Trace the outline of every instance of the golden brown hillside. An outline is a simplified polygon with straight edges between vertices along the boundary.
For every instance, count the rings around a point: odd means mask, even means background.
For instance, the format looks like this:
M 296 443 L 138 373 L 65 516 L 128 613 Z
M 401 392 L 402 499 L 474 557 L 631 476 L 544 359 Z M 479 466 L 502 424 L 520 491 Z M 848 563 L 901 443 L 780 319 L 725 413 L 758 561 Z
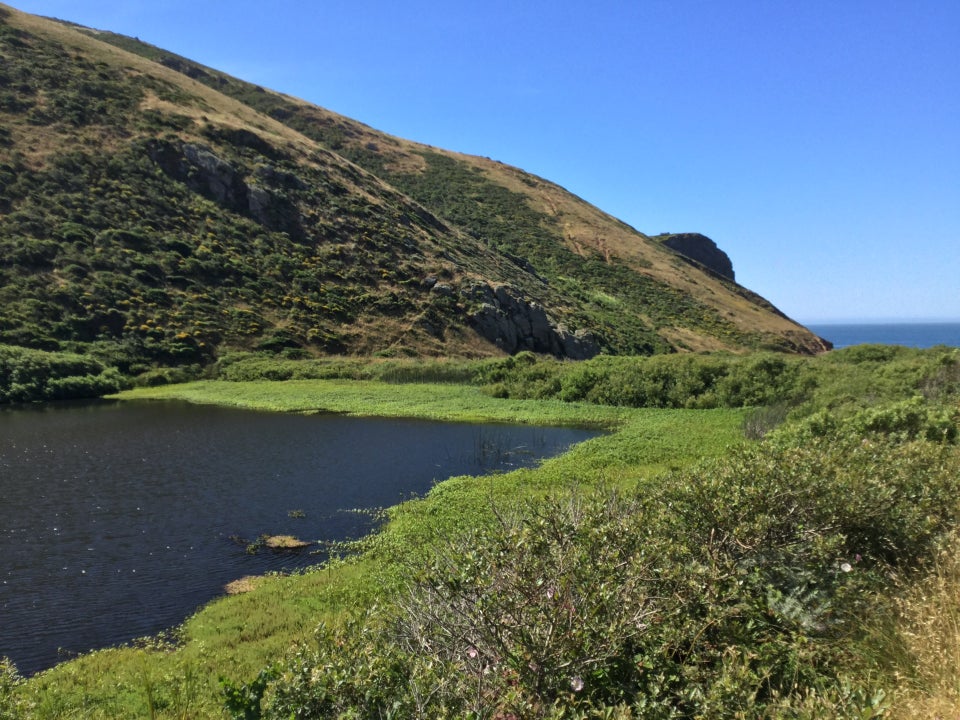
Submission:
M 499 163 L 393 138 L 319 107 L 241 81 L 132 39 L 36 17 L 0 5 L 0 178 L 0 343 L 91 354 L 130 372 L 158 365 L 205 364 L 230 348 L 289 353 L 480 356 L 529 350 L 577 359 L 601 352 L 644 354 L 675 351 L 774 349 L 807 353 L 823 351 L 824 343 L 750 291 L 665 247 L 548 181 Z

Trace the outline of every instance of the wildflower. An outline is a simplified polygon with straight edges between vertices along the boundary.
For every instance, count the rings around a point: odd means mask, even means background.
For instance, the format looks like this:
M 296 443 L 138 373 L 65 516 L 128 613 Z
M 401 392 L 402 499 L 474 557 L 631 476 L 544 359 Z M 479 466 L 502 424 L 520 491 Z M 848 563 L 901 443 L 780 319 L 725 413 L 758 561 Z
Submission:
M 583 679 L 578 675 L 570 678 L 570 683 L 571 687 L 574 692 L 578 692 L 582 690 L 584 686 Z
M 471 646 L 467 650 L 467 656 L 472 659 L 474 659 L 478 656 L 478 652 L 476 648 Z
M 841 564 L 840 569 L 845 573 L 849 573 L 852 569 L 852 567 L 850 563 L 845 562 Z

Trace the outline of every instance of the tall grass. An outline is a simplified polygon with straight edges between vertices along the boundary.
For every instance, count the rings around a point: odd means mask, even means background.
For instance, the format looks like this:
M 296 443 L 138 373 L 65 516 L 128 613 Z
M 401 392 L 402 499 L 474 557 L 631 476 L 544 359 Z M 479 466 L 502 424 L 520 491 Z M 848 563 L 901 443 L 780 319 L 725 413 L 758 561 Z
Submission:
M 631 410 L 587 404 L 571 404 L 556 400 L 531 403 L 521 400 L 504 400 L 491 397 L 477 387 L 462 385 L 423 383 L 398 384 L 375 381 L 329 380 L 294 380 L 279 382 L 261 380 L 238 382 L 206 381 L 152 388 L 139 388 L 117 395 L 123 399 L 173 399 L 251 409 L 290 412 L 325 412 L 384 417 L 409 417 L 458 422 L 495 422 L 549 425 L 571 425 L 613 428 L 630 416 Z
M 894 720 L 910 720 L 914 718 L 960 718 L 960 539 L 955 533 L 940 551 L 927 574 L 919 582 L 906 584 L 894 601 L 892 621 L 884 625 L 882 639 L 879 643 L 893 678 L 892 705 L 890 715 Z

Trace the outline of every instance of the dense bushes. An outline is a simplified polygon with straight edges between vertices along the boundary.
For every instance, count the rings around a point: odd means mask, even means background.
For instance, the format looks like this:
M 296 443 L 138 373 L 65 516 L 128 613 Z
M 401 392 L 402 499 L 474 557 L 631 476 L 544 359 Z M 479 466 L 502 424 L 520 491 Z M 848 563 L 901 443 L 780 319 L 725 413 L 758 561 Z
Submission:
M 756 353 L 744 356 L 727 354 L 697 354 L 638 357 L 603 356 L 577 363 L 540 359 L 528 352 L 488 364 L 478 370 L 477 380 L 497 397 L 528 398 L 554 398 L 622 406 L 666 408 L 778 407 L 777 414 L 782 420 L 790 409 L 794 418 L 822 410 L 855 410 L 918 396 L 937 401 L 960 392 L 960 352 L 945 348 L 923 350 L 877 346 L 860 346 L 815 357 L 802 357 L 771 353 Z
M 864 682 L 857 657 L 867 621 L 883 605 L 882 594 L 893 571 L 905 577 L 935 553 L 937 542 L 957 522 L 960 462 L 954 448 L 876 429 L 863 432 L 859 421 L 838 421 L 835 438 L 780 434 L 777 441 L 751 446 L 694 470 L 671 474 L 631 495 L 603 492 L 559 493 L 547 501 L 501 513 L 493 524 L 438 541 L 427 564 L 410 565 L 405 592 L 335 631 L 326 628 L 289 658 L 268 694 L 269 718 L 406 717 L 484 718 L 875 717 L 883 711 L 883 694 Z
M 531 357 L 520 356 L 490 367 L 483 378 L 495 395 L 513 397 L 555 397 L 568 401 L 583 401 L 630 407 L 697 408 L 759 406 L 785 401 L 799 401 L 811 382 L 802 375 L 805 359 L 777 354 L 756 354 L 744 357 L 731 355 L 694 355 L 690 354 L 646 357 L 601 357 L 575 364 L 552 361 L 536 361 Z
M 114 368 L 108 368 L 92 358 L 68 353 L 49 352 L 0 344 L 0 403 L 8 403 L 97 397 L 118 391 L 128 384 L 124 377 Z
M 258 353 L 231 353 L 221 358 L 213 369 L 218 379 L 229 381 L 280 381 L 285 380 L 326 379 L 376 380 L 392 383 L 447 383 L 470 384 L 490 361 L 426 360 L 381 360 L 365 358 L 286 359 Z

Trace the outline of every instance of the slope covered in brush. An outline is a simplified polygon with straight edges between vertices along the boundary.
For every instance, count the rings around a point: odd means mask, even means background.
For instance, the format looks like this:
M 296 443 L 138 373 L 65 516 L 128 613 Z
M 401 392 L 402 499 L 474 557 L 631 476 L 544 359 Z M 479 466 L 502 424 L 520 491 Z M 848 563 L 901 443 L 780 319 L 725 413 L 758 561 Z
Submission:
M 772 348 L 814 353 L 823 347 L 820 341 L 735 282 L 714 275 L 548 182 L 496 162 L 411 144 L 316 107 L 240 81 L 134 40 L 0 9 L 0 344 L 86 353 L 133 373 L 158 365 L 205 364 L 229 348 L 303 353 L 484 355 L 525 350 L 582 358 L 601 352 L 645 354 L 680 350 Z

